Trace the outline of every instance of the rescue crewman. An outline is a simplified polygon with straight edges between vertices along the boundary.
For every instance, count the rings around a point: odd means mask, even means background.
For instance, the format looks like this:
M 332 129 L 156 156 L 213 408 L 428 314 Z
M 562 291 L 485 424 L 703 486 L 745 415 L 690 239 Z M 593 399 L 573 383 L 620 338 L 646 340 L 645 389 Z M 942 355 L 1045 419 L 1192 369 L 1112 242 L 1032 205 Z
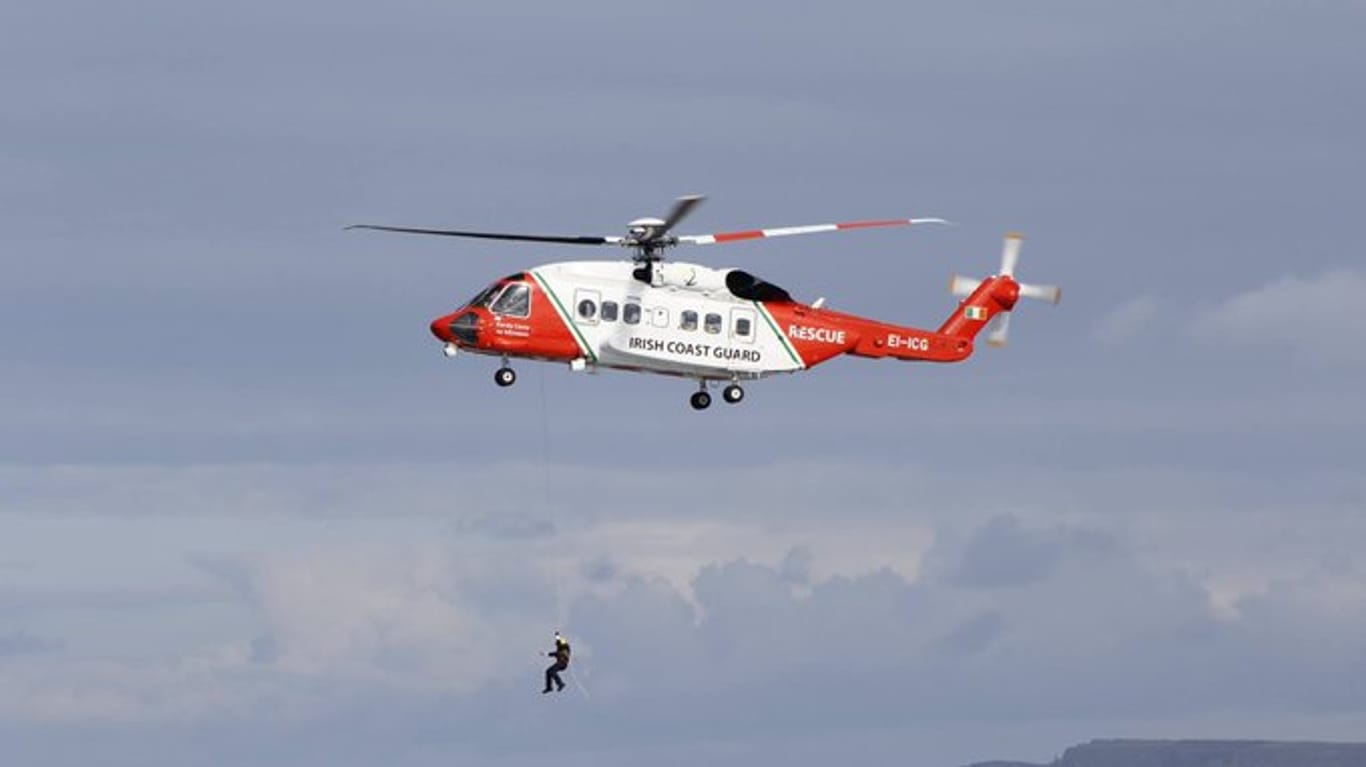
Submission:
M 558 674 L 567 669 L 570 661 L 571 650 L 568 641 L 557 631 L 555 635 L 555 649 L 547 654 L 555 659 L 555 663 L 546 669 L 545 676 L 545 686 L 542 694 L 551 693 L 553 682 L 557 691 L 563 691 L 566 686 Z

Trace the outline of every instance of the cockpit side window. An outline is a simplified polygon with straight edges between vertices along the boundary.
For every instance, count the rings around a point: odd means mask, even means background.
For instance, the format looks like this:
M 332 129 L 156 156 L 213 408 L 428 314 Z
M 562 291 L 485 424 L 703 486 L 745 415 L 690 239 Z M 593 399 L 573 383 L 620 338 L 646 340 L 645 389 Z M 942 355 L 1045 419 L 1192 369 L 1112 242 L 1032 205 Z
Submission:
M 496 314 L 524 318 L 530 315 L 530 289 L 526 283 L 512 283 L 507 285 L 492 303 L 490 310 Z

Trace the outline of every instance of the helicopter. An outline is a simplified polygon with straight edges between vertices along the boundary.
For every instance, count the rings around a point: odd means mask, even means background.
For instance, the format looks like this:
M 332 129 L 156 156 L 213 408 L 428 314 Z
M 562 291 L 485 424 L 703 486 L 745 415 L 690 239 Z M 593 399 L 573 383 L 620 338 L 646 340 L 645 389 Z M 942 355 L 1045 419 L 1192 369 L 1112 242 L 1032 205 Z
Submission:
M 988 342 L 1001 347 L 1007 340 L 1009 314 L 1021 297 L 1059 303 L 1059 286 L 1021 283 L 1014 278 L 1023 238 L 1017 233 L 1006 234 L 999 272 L 980 280 L 955 274 L 950 283 L 951 294 L 963 299 L 936 331 L 889 323 L 824 308 L 824 298 L 808 304 L 797 301 L 785 289 L 741 269 L 712 267 L 665 259 L 665 252 L 680 245 L 711 245 L 806 234 L 949 223 L 941 218 L 880 219 L 691 235 L 673 235 L 673 228 L 703 201 L 701 194 L 678 197 L 666 218 L 644 217 L 628 222 L 625 236 L 561 236 L 355 224 L 346 229 L 551 244 L 622 247 L 633 252 L 630 260 L 557 262 L 519 271 L 491 283 L 461 307 L 432 321 L 430 328 L 448 358 L 467 353 L 501 358 L 494 380 L 502 388 L 517 382 L 512 359 L 567 363 L 572 371 L 622 370 L 694 379 L 698 387 L 688 399 L 692 409 L 705 410 L 713 403 L 709 389 L 718 385 L 723 401 L 735 405 L 746 398 L 742 382 L 804 371 L 840 355 L 947 363 L 965 360 L 973 353 L 975 337 L 986 328 Z

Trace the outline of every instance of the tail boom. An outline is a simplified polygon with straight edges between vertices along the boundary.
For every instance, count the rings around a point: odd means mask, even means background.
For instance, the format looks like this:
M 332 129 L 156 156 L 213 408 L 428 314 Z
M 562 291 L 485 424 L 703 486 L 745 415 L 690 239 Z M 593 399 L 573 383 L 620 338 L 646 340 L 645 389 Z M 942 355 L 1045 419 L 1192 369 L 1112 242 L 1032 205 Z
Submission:
M 962 361 L 971 355 L 973 348 L 972 340 L 918 328 L 870 322 L 867 332 L 861 335 L 859 341 L 848 353 L 855 356 L 874 358 L 888 357 L 900 360 L 938 362 L 946 363 Z
M 1009 274 L 983 279 L 936 332 L 863 320 L 864 327 L 850 354 L 867 357 L 889 357 L 906 360 L 938 362 L 959 362 L 972 355 L 975 337 L 996 317 L 1013 309 L 1021 294 L 1021 287 Z
M 891 358 L 912 361 L 957 362 L 972 354 L 972 340 L 920 328 L 891 324 L 826 309 L 819 309 L 792 303 L 769 303 L 764 306 L 775 321 L 775 329 L 783 335 L 805 367 L 809 368 L 843 354 L 872 358 Z

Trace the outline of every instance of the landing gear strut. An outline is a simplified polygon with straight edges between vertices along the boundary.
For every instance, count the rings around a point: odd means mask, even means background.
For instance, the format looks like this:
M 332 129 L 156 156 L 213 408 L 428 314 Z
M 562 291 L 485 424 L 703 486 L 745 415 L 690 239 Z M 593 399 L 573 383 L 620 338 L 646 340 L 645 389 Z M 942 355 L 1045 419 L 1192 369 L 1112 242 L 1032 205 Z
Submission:
M 495 373 L 494 379 L 496 384 L 500 387 L 508 387 L 512 385 L 516 382 L 516 374 L 514 370 L 508 366 L 508 362 L 506 358 L 503 359 L 503 366 L 498 369 Z

